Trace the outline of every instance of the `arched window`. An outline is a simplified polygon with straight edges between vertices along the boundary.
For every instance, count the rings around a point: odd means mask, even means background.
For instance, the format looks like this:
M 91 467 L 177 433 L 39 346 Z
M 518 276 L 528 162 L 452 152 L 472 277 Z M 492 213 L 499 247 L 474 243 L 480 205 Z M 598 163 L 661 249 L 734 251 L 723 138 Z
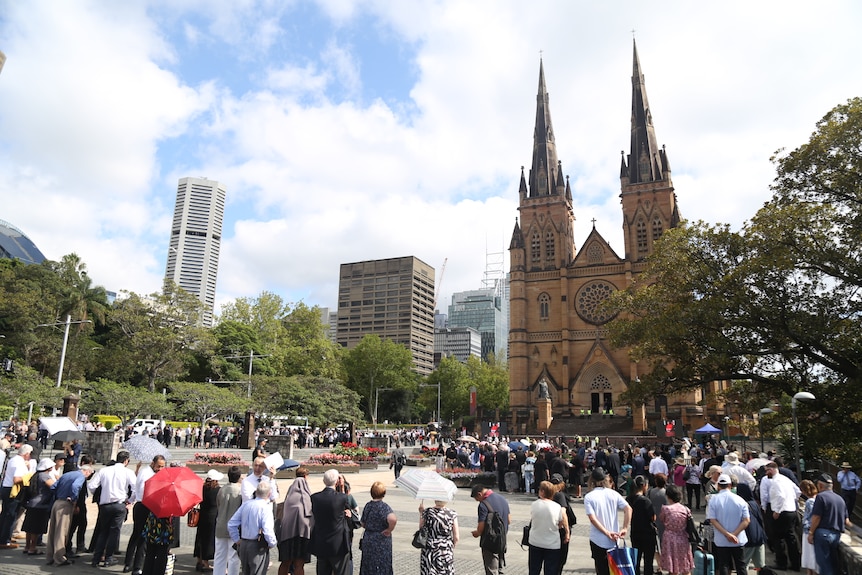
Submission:
M 541 293 L 538 299 L 539 303 L 539 311 L 540 319 L 546 320 L 549 319 L 550 296 L 546 293 Z
M 534 232 L 531 238 L 531 261 L 535 263 L 539 262 L 541 258 L 541 237 L 538 231 Z
M 648 251 L 647 236 L 647 227 L 645 221 L 641 218 L 639 218 L 636 224 L 636 232 L 637 252 L 640 257 L 646 256 Z
M 663 223 L 660 218 L 656 217 L 653 221 L 652 226 L 652 238 L 655 242 L 661 235 L 663 231 Z
M 545 237 L 545 259 L 549 262 L 553 262 L 555 258 L 555 240 L 553 231 L 547 231 Z

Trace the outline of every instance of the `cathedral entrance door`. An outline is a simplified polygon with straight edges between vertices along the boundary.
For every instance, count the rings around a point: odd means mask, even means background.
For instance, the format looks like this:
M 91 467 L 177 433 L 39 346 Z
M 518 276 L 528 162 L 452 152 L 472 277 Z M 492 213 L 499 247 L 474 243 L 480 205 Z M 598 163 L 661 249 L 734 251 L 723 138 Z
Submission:
M 591 413 L 600 413 L 600 393 L 591 393 Z
M 609 412 L 613 410 L 613 404 L 612 393 L 604 393 L 604 411 Z

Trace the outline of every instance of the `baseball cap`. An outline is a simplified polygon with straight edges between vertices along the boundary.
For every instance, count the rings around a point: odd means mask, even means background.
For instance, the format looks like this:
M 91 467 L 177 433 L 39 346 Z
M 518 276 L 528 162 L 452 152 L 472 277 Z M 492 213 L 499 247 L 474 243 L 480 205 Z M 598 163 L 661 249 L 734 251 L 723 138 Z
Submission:
M 732 481 L 729 475 L 724 473 L 719 476 L 717 483 L 721 485 L 729 485 L 733 482 Z
M 591 474 L 591 479 L 595 482 L 600 482 L 605 480 L 606 475 L 602 467 L 596 467 Z
M 820 474 L 817 478 L 818 481 L 821 482 L 825 483 L 830 484 L 833 482 L 832 478 L 830 474 L 824 472 Z

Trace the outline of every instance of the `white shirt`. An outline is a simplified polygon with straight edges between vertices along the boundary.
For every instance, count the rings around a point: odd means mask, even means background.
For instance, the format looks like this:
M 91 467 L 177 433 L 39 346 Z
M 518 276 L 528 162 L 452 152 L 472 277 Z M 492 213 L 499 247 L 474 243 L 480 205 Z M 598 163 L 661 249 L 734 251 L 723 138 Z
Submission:
M 268 476 L 261 476 L 259 479 L 255 474 L 250 474 L 242 481 L 241 488 L 241 496 L 243 502 L 255 499 L 255 491 L 260 481 L 267 481 L 271 483 L 271 489 L 270 500 L 274 501 L 278 498 L 277 482 L 273 481 L 272 482 Z
M 722 465 L 722 472 L 736 477 L 739 483 L 745 483 L 754 491 L 757 482 L 753 475 L 741 464 L 732 464 L 725 461 Z
M 126 467 L 126 465 L 118 463 L 112 466 L 106 467 L 101 470 L 92 478 L 88 481 L 88 489 L 92 494 L 100 485 L 102 489 L 99 504 L 104 504 L 129 501 L 131 502 L 135 501 L 135 495 L 134 491 L 128 496 L 128 490 L 134 488 L 136 479 L 134 472 Z
M 652 475 L 659 473 L 668 474 L 668 467 L 666 462 L 659 456 L 657 456 L 650 460 L 648 472 Z
M 797 500 L 800 494 L 799 488 L 789 479 L 777 472 L 770 480 L 769 489 L 769 499 L 773 513 L 790 512 L 797 512 Z
M 768 475 L 764 475 L 760 481 L 760 498 L 761 506 L 764 511 L 768 508 L 770 502 L 769 497 L 769 490 L 771 485 L 771 481 Z
M 149 464 L 145 466 L 141 467 L 136 478 L 134 490 L 135 500 L 140 503 L 143 500 L 145 484 L 146 481 L 155 475 L 155 472 Z
M 22 477 L 30 472 L 29 466 L 22 455 L 15 455 L 8 461 L 6 472 L 2 482 L 2 487 L 6 487 L 10 488 L 13 486 L 15 477 Z

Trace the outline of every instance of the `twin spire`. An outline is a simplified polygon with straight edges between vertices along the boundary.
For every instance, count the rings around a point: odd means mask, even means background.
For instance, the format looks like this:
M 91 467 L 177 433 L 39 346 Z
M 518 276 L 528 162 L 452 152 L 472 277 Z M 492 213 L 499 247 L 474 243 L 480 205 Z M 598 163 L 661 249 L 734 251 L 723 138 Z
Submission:
M 670 169 L 665 149 L 658 147 L 636 45 L 634 42 L 633 47 L 631 142 L 628 158 L 623 157 L 620 176 L 628 183 L 643 183 L 669 179 Z M 543 62 L 540 58 L 540 65 L 532 163 L 528 181 L 522 169 L 519 193 L 521 198 L 534 198 L 553 195 L 564 195 L 571 202 L 571 193 L 568 178 L 563 175 L 561 163 L 558 159 L 549 106 L 549 95 L 546 87 Z

